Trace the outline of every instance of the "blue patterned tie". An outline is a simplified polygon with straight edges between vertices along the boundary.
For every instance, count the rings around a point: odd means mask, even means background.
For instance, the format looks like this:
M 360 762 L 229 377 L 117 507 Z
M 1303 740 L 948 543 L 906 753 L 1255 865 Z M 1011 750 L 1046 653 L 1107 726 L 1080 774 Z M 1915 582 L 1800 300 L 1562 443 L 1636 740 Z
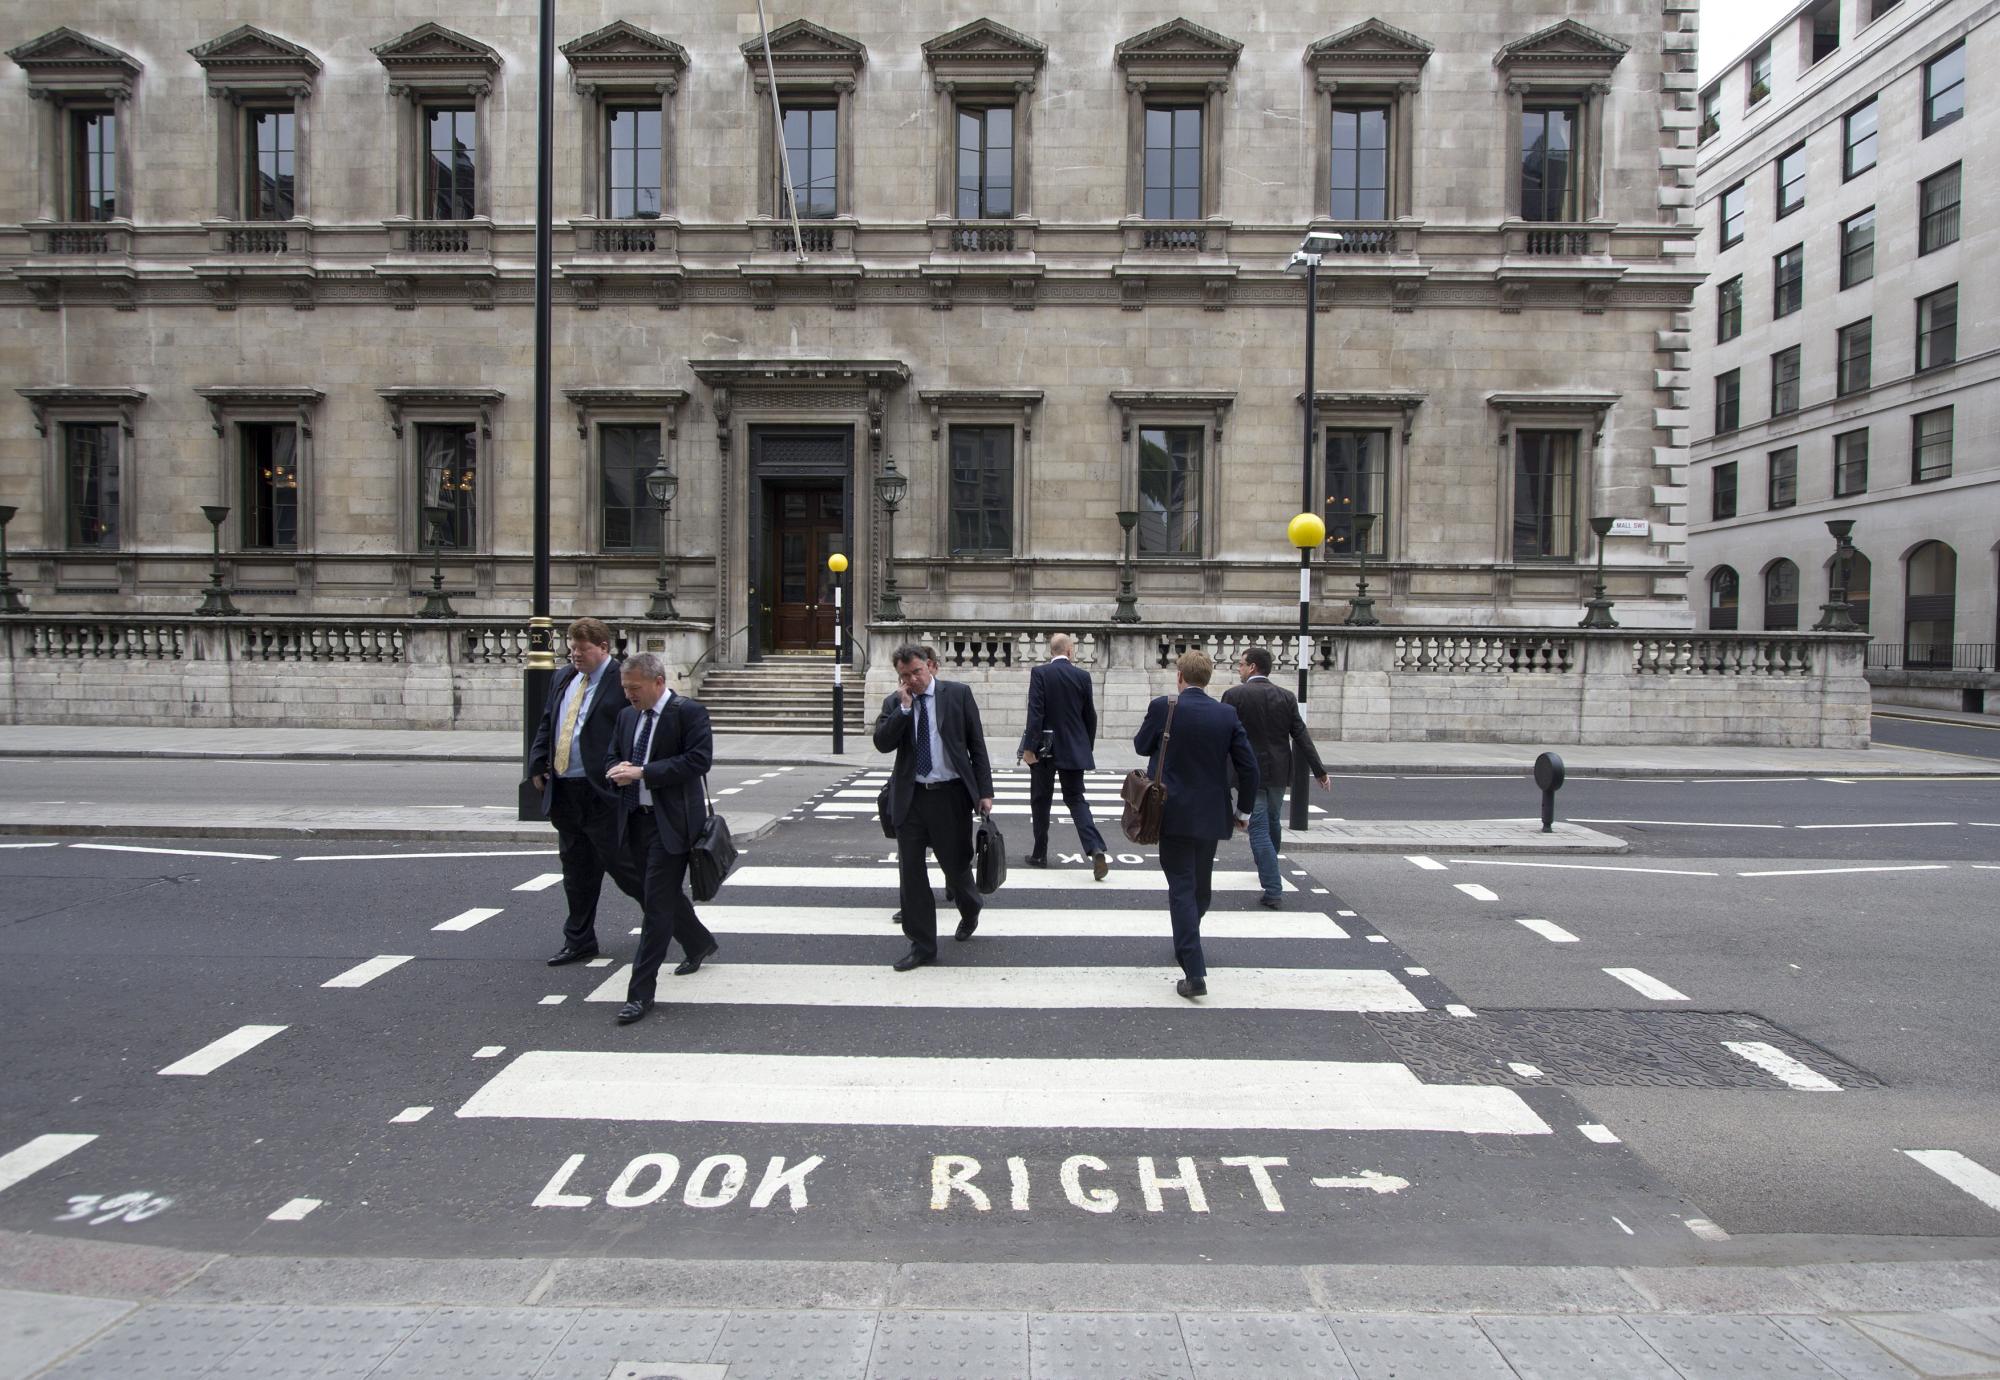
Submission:
M 920 779 L 930 776 L 934 770 L 931 751 L 930 730 L 927 708 L 929 695 L 917 696 L 916 711 L 915 775 Z

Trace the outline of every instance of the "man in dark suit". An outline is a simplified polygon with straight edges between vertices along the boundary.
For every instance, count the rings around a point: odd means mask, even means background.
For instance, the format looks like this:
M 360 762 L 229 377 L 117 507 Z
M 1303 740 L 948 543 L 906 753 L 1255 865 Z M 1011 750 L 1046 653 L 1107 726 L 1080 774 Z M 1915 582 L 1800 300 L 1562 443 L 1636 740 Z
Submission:
M 627 706 L 619 661 L 611 655 L 611 632 L 603 621 L 588 617 L 575 620 L 567 630 L 570 666 L 553 677 L 529 756 L 528 775 L 542 795 L 543 813 L 556 828 L 567 912 L 562 947 L 547 963 L 556 967 L 594 957 L 600 952 L 594 920 L 603 880 L 608 871 L 617 886 L 638 902 L 642 896 L 642 878 L 625 851 L 621 837 L 622 817 L 615 790 L 604 780 L 605 759 L 620 712 Z
M 1153 701 L 1133 742 L 1136 751 L 1151 758 L 1160 755 L 1151 768 L 1167 788 L 1158 858 L 1167 880 L 1176 954 L 1185 975 L 1176 985 L 1177 994 L 1189 998 L 1206 995 L 1206 968 L 1198 929 L 1209 907 L 1216 845 L 1249 822 L 1259 780 L 1256 759 L 1236 710 L 1206 695 L 1214 664 L 1205 653 L 1190 650 L 1177 663 L 1178 698 L 1160 696 Z M 1235 775 L 1235 807 L 1232 817 L 1230 779 L 1232 767 Z
M 902 927 L 911 947 L 893 966 L 901 972 L 935 961 L 937 954 L 937 907 L 928 882 L 926 854 L 934 851 L 945 879 L 954 893 L 961 918 L 954 938 L 968 941 L 977 928 L 981 907 L 973 873 L 972 811 L 990 812 L 994 790 L 979 712 L 969 686 L 939 679 L 921 647 L 905 644 L 892 654 L 900 688 L 885 699 L 872 736 L 878 751 L 896 753 L 890 788 L 891 820 L 897 835 Z
M 1281 907 L 1282 879 L 1278 861 L 1286 794 L 1295 769 L 1294 751 L 1303 757 L 1321 791 L 1331 784 L 1293 694 L 1268 679 L 1273 662 L 1269 649 L 1254 645 L 1243 652 L 1237 667 L 1242 682 L 1224 692 L 1222 702 L 1236 709 L 1256 755 L 1260 777 L 1260 787 L 1248 829 L 1249 841 L 1262 887 L 1261 905 L 1272 910 Z
M 1095 769 L 1093 747 L 1097 724 L 1091 676 L 1073 664 L 1074 637 L 1058 632 L 1050 637 L 1051 660 L 1030 672 L 1027 718 L 1019 757 L 1030 766 L 1033 847 L 1026 861 L 1030 866 L 1046 867 L 1048 835 L 1054 787 L 1059 776 L 1064 800 L 1083 848 L 1092 858 L 1095 880 L 1103 882 L 1109 870 L 1104 841 L 1094 822 L 1084 789 L 1085 773 Z
M 657 973 L 672 940 L 680 942 L 685 956 L 675 975 L 692 974 L 718 949 L 717 942 L 698 917 L 683 889 L 691 852 L 708 818 L 704 781 L 712 761 L 713 740 L 709 712 L 699 702 L 668 690 L 662 660 L 650 652 L 633 656 L 624 666 L 623 687 L 630 703 L 619 717 L 606 768 L 606 778 L 621 791 L 627 849 L 643 873 L 644 923 L 625 1002 L 616 1016 L 620 1025 L 643 1019 L 654 1003 Z

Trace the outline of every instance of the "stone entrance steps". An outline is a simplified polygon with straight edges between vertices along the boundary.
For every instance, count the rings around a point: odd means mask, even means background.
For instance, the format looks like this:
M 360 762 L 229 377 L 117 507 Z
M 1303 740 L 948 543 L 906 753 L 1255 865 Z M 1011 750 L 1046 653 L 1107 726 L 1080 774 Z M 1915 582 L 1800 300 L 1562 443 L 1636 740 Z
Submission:
M 703 678 L 697 695 L 710 711 L 715 730 L 744 733 L 830 733 L 834 660 L 829 655 L 774 655 L 756 663 L 713 667 Z M 845 685 L 845 731 L 851 735 L 863 732 L 867 718 L 859 668 L 848 665 L 842 674 Z

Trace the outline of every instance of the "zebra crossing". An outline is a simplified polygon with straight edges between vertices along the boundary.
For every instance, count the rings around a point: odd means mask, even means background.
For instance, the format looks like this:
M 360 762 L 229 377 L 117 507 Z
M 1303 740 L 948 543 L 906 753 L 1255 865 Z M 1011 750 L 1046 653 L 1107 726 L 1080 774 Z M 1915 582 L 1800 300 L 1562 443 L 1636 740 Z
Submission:
M 813 805 L 812 814 L 819 818 L 858 818 L 874 816 L 876 796 L 890 777 L 887 769 L 868 770 Z M 1114 832 L 1121 805 L 1119 792 L 1125 773 L 1118 771 L 1096 770 L 1085 773 L 1085 797 L 1101 828 Z M 996 816 L 1030 816 L 1030 773 L 1025 767 L 995 767 L 993 774 L 995 792 L 993 812 Z M 1058 788 L 1051 813 L 1052 847 L 1072 827 Z M 1308 806 L 1314 818 L 1329 818 L 1328 812 L 1317 804 Z

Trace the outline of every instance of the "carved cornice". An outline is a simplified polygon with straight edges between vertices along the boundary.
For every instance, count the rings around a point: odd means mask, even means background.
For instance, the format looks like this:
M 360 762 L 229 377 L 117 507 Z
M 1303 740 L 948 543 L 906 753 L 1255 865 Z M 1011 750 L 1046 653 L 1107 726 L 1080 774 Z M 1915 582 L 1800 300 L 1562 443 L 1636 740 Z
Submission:
M 309 92 L 323 65 L 312 51 L 247 23 L 187 51 L 206 72 L 211 94 L 221 96 L 246 92 L 279 91 L 294 95 Z
M 1372 86 L 1410 84 L 1412 88 L 1434 51 L 1433 46 L 1416 35 L 1371 18 L 1311 44 L 1305 52 L 1305 64 L 1315 72 L 1319 88 L 1326 91 L 1347 84 L 1366 84 Z
M 656 390 L 608 387 L 565 389 L 564 394 L 576 410 L 578 437 L 587 439 L 590 423 L 594 417 L 606 415 L 652 414 L 666 417 L 666 434 L 671 438 L 678 435 L 678 414 L 690 396 L 686 390 Z
M 1121 440 L 1130 441 L 1135 413 L 1172 413 L 1205 414 L 1211 417 L 1218 443 L 1222 440 L 1225 416 L 1234 404 L 1235 392 L 1226 390 L 1114 390 L 1108 396 L 1121 415 Z
M 940 437 L 946 413 L 1016 413 L 1020 415 L 1025 438 L 1031 439 L 1035 414 L 1045 396 L 1040 389 L 943 389 L 939 390 L 920 390 L 918 396 L 930 412 L 932 439 Z
M 1609 412 L 1621 399 L 1621 394 L 1599 391 L 1494 392 L 1487 395 L 1486 403 L 1499 417 L 1498 443 L 1505 446 L 1510 431 L 1521 420 L 1568 418 L 1586 414 L 1594 416 L 1594 443 L 1602 444 L 1603 431 Z
M 598 85 L 651 86 L 662 92 L 674 90 L 690 59 L 685 47 L 622 19 L 562 45 L 561 50 L 570 65 L 578 91 L 590 95 Z
M 485 95 L 502 63 L 501 55 L 490 46 L 431 21 L 371 49 L 391 77 L 391 91 L 413 98 L 425 90 L 456 90 Z
M 129 436 L 134 432 L 133 413 L 148 397 L 144 391 L 133 388 L 56 385 L 37 388 L 18 388 L 16 392 L 31 404 L 36 432 L 46 437 L 50 420 L 64 415 L 111 412 L 117 414 L 122 431 Z
M 84 99 L 129 100 L 144 64 L 123 51 L 65 26 L 9 50 L 8 55 L 27 72 L 30 98 L 51 100 Z
M 1406 446 L 1411 439 L 1415 415 L 1427 399 L 1427 394 L 1419 390 L 1390 389 L 1369 391 L 1333 390 L 1315 390 L 1315 415 L 1399 412 L 1401 417 L 1401 437 Z M 1294 397 L 1302 403 L 1304 395 L 1302 391 Z
M 403 437 L 407 416 L 413 411 L 476 412 L 479 417 L 482 439 L 491 439 L 492 413 L 506 396 L 500 390 L 439 387 L 405 386 L 377 389 L 389 411 L 392 431 L 397 438 Z
M 795 82 L 854 82 L 867 61 L 866 47 L 857 40 L 801 18 L 783 25 L 769 33 L 770 56 L 780 84 Z M 768 82 L 763 38 L 748 39 L 739 48 L 758 83 Z
M 910 366 L 898 360 L 738 360 L 712 359 L 690 361 L 690 369 L 711 391 L 719 450 L 726 456 L 731 448 L 731 414 L 738 403 L 808 409 L 815 407 L 813 393 L 866 392 L 871 454 L 880 454 L 887 395 L 902 388 L 910 379 Z
M 208 403 L 213 430 L 219 435 L 225 434 L 229 417 L 234 413 L 252 411 L 288 411 L 294 414 L 302 437 L 311 438 L 314 411 L 326 395 L 320 390 L 308 387 L 279 387 L 256 385 L 218 385 L 197 387 L 193 390 Z
M 960 84 L 1013 84 L 1024 90 L 1033 90 L 1037 74 L 1046 63 L 1046 45 L 984 17 L 924 43 L 923 50 L 937 87 L 944 90 Z
M 1562 20 L 1526 37 L 1503 46 L 1494 57 L 1493 64 L 1511 76 L 1562 76 L 1594 74 L 1605 79 L 1629 50 L 1628 45 L 1568 18 Z

